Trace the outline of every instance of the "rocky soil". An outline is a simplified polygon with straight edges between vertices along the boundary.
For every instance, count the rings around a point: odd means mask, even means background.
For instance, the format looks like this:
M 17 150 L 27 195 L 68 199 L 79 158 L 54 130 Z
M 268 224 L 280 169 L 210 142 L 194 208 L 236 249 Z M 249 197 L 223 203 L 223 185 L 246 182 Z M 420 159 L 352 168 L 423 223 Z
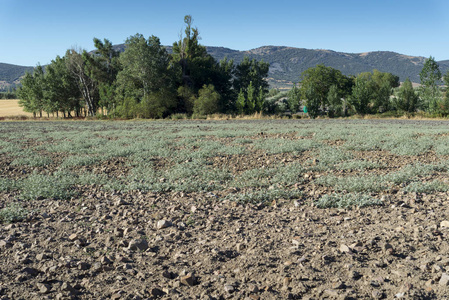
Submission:
M 70 200 L 38 199 L 21 203 L 30 213 L 25 221 L 9 224 L 0 224 L 0 299 L 299 299 L 446 299 L 449 294 L 449 193 L 419 194 L 393 189 L 378 195 L 383 201 L 383 206 L 347 209 L 319 209 L 312 202 L 326 192 L 326 188 L 314 185 L 313 179 L 320 176 L 319 172 L 308 172 L 297 186 L 304 193 L 302 198 L 290 201 L 279 199 L 267 204 L 242 204 L 224 199 L 225 195 L 237 192 L 233 189 L 206 193 L 144 193 L 140 192 L 120 193 L 109 193 L 95 186 L 80 187 L 80 195 Z M 0 167 L 5 177 L 19 176 L 19 169 L 8 166 L 9 158 L 3 155 Z M 2 192 L 0 196 L 1 207 L 17 198 L 15 192 Z M 389 157 L 395 167 L 412 162 L 416 157 L 399 158 Z M 283 160 L 283 155 L 252 157 L 256 160 Z M 111 172 L 119 173 L 127 168 L 125 164 L 111 164 Z M 238 169 L 246 162 L 230 158 L 227 162 Z M 383 159 L 387 154 L 371 152 L 371 159 Z M 304 153 L 302 157 L 288 156 L 289 160 L 303 160 L 311 153 Z M 432 161 L 432 154 L 420 159 Z

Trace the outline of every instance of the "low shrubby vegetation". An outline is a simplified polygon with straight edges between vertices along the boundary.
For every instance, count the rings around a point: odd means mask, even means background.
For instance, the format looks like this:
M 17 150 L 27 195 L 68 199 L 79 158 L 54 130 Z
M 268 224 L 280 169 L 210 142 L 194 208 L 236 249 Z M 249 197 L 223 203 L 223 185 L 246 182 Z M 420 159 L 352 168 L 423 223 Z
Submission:
M 87 189 L 115 193 L 141 192 L 168 193 L 196 193 L 243 203 L 268 203 L 279 199 L 300 201 L 311 193 L 320 197 L 314 199 L 317 207 L 342 207 L 379 204 L 380 196 L 394 190 L 406 193 L 435 193 L 448 191 L 448 186 L 444 178 L 448 171 L 447 130 L 444 125 L 404 126 L 400 124 L 378 124 L 373 127 L 373 121 L 319 121 L 315 122 L 267 120 L 263 121 L 202 121 L 179 123 L 175 121 L 103 123 L 99 122 L 43 123 L 4 123 L 0 131 L 0 157 L 13 173 L 0 176 L 0 193 L 10 193 L 19 201 L 38 199 L 71 199 L 80 195 Z

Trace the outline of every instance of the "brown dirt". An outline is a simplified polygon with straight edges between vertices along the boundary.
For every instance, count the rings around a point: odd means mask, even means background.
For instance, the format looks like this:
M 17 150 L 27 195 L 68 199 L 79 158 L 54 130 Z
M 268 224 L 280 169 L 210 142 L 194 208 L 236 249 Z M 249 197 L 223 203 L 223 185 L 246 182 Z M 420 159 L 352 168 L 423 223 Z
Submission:
M 218 199 L 236 190 L 219 191 L 211 193 L 107 193 L 94 186 L 80 188 L 80 195 L 70 200 L 39 199 L 22 203 L 32 214 L 23 222 L 0 225 L 0 299 L 373 299 L 441 299 L 448 296 L 449 243 L 449 202 L 447 193 L 425 194 L 407 193 L 394 189 L 378 196 L 384 199 L 384 206 L 349 209 L 320 209 L 311 205 L 312 201 L 331 189 L 314 185 L 311 179 L 324 175 L 315 171 L 296 186 L 304 192 L 304 198 L 293 201 L 278 200 L 268 205 L 245 205 Z M 249 161 L 237 156 L 214 157 L 213 164 L 217 166 L 224 165 L 238 173 L 252 167 L 275 162 L 283 163 L 308 160 L 313 154 L 306 152 L 300 155 L 253 155 Z M 392 170 L 415 161 L 434 162 L 434 154 L 430 153 L 421 157 L 400 157 L 378 151 L 364 152 L 364 159 L 385 164 Z M 9 166 L 11 159 L 4 155 L 0 157 L 0 166 L 3 176 L 13 178 L 24 176 L 19 169 Z M 125 174 L 129 170 L 123 161 L 117 159 L 103 164 L 106 173 Z M 4 205 L 16 197 L 13 193 L 0 193 L 0 203 Z M 424 179 L 444 178 L 444 174 L 436 174 Z

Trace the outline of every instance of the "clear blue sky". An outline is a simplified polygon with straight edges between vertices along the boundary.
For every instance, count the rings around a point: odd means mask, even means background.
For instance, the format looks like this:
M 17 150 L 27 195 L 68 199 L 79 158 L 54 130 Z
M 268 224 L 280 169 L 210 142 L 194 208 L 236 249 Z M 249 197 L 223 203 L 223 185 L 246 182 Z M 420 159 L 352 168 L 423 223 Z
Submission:
M 201 44 L 211 46 L 222 46 L 238 50 L 247 50 L 267 45 L 288 46 L 313 49 L 328 49 L 337 51 L 357 53 L 370 51 L 385 50 L 416 56 L 435 57 L 437 61 L 449 59 L 449 0 L 443 0 L 346 0 L 276 0 L 268 1 L 238 0 L 219 1 L 213 0 L 150 0 L 146 1 L 84 0 L 71 1 L 65 0 L 0 0 L 0 62 L 31 66 L 48 63 L 58 55 L 63 56 L 70 47 L 79 47 L 89 50 L 94 48 L 92 38 L 108 39 L 115 44 L 123 43 L 129 36 L 140 33 L 147 37 L 151 35 L 159 36 L 163 45 L 170 45 L 177 40 L 184 24 L 183 19 L 186 14 L 192 15 L 202 37 Z

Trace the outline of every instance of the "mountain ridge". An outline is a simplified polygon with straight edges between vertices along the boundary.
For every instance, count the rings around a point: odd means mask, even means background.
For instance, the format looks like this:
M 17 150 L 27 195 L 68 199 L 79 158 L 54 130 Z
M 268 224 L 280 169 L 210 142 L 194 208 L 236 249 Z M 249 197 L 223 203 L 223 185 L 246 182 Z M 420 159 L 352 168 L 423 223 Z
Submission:
M 358 53 L 353 53 L 341 52 L 325 49 L 311 49 L 283 46 L 268 45 L 248 50 L 236 50 L 225 47 L 217 46 L 205 46 L 208 53 L 214 57 L 218 61 L 226 57 L 229 59 L 234 59 L 235 63 L 239 63 L 245 56 L 270 63 L 269 78 L 270 85 L 274 87 L 287 86 L 299 81 L 301 73 L 311 67 L 321 64 L 340 70 L 344 75 L 356 75 L 362 72 L 370 72 L 375 69 L 384 72 L 388 72 L 398 76 L 402 82 L 408 77 L 413 82 L 420 82 L 419 78 L 419 74 L 425 62 L 426 58 L 421 56 L 412 56 L 398 53 L 391 51 L 374 51 Z M 0 63 L 0 82 L 4 82 L 3 85 L 17 83 L 20 77 L 24 75 L 26 71 L 31 71 L 33 67 L 20 66 L 4 63 Z M 440 69 L 443 74 L 449 70 L 449 60 L 443 60 L 438 62 Z M 118 44 L 113 46 L 120 51 L 124 51 L 126 45 L 122 44 Z M 168 52 L 172 52 L 172 46 L 166 46 Z

